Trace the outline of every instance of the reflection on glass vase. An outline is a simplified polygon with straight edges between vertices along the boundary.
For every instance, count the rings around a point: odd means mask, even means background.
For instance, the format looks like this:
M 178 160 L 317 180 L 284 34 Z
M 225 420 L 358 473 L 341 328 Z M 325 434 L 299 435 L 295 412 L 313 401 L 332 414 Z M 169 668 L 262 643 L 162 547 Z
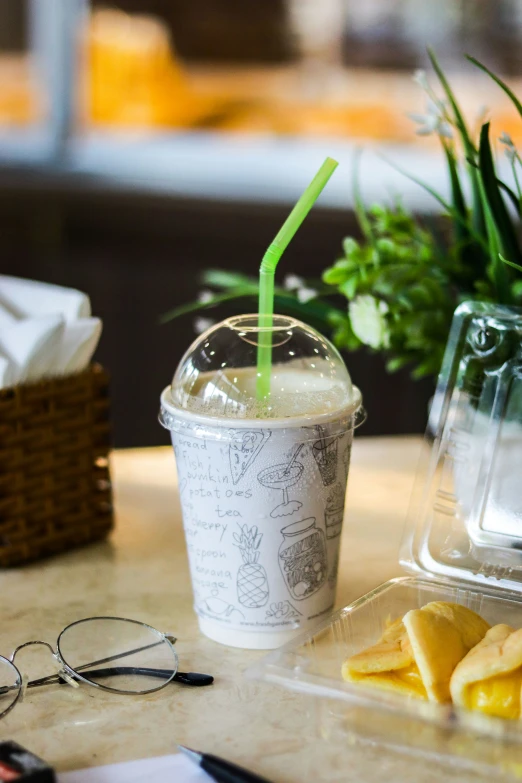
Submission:
M 283 541 L 279 549 L 279 563 L 286 584 L 293 598 L 297 600 L 305 599 L 320 589 L 326 580 L 327 572 L 327 559 L 325 537 L 324 532 L 316 527 L 316 520 L 313 516 L 282 528 Z

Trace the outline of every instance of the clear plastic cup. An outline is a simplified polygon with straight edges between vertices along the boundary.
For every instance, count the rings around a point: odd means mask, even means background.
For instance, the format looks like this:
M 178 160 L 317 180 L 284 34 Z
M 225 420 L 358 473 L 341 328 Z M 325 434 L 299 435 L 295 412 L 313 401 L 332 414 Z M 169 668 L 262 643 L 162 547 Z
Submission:
M 365 418 L 361 399 L 336 348 L 317 332 L 294 318 L 275 316 L 271 330 L 273 351 L 270 393 L 263 401 L 256 400 L 256 362 L 259 331 L 257 314 L 227 319 L 201 335 L 182 358 L 171 384 L 162 392 L 160 422 L 170 431 L 176 457 L 181 503 L 194 595 L 194 605 L 201 631 L 213 640 L 236 647 L 270 649 L 283 644 L 327 614 L 334 606 L 345 493 L 354 428 Z

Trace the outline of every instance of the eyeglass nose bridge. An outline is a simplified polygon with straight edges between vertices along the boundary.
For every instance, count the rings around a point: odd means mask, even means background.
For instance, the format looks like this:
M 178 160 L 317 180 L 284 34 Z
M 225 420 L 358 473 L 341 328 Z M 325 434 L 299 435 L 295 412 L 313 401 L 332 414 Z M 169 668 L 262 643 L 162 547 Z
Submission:
M 50 644 L 44 641 L 38 640 L 32 640 L 24 643 L 16 647 L 9 659 L 11 663 L 14 663 L 15 658 L 18 652 L 24 648 L 29 646 L 36 645 L 42 645 L 48 648 L 48 649 L 55 658 L 58 655 Z

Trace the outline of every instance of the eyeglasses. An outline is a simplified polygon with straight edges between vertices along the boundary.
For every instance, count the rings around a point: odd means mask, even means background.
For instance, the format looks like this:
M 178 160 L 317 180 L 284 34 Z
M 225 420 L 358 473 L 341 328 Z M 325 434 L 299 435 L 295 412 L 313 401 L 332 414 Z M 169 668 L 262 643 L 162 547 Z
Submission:
M 124 694 L 141 695 L 160 690 L 172 682 L 193 686 L 211 685 L 213 676 L 194 672 L 184 673 L 178 670 L 178 656 L 174 647 L 176 640 L 172 635 L 163 633 L 142 622 L 116 617 L 93 617 L 77 621 L 69 625 L 59 634 L 55 650 L 49 643 L 42 641 L 29 641 L 17 647 L 9 658 L 0 656 L 0 719 L 16 706 L 26 688 L 31 688 L 54 684 L 68 684 L 77 688 L 81 682 L 106 691 Z M 48 676 L 26 682 L 14 662 L 17 652 L 31 645 L 43 645 L 51 651 L 58 672 Z M 124 666 L 119 663 L 123 658 L 127 659 Z

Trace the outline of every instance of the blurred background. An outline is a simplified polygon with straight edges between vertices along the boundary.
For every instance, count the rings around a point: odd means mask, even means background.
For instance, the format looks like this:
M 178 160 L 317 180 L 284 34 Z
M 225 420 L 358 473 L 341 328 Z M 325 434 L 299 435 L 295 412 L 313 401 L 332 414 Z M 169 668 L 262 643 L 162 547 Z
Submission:
M 520 142 L 520 130 L 500 91 L 465 64 L 463 53 L 470 52 L 517 87 L 522 76 L 522 0 L 274 0 L 125 0 L 111 4 L 81 0 L 0 0 L 0 272 L 80 288 L 90 295 L 94 312 L 105 322 L 97 357 L 111 373 L 115 445 L 140 446 L 165 442 L 165 433 L 157 423 L 158 398 L 195 334 L 192 316 L 160 326 L 161 313 L 198 296 L 198 273 L 211 266 L 256 273 L 263 252 L 292 205 L 327 154 L 337 158 L 342 165 L 285 255 L 281 272 L 315 277 L 338 256 L 344 237 L 358 234 L 353 212 L 352 181 L 354 150 L 363 145 L 362 190 L 369 203 L 400 192 L 404 203 L 429 218 L 436 206 L 423 191 L 382 162 L 380 151 L 445 192 L 445 173 L 436 141 L 417 137 L 405 113 L 425 111 L 422 93 L 412 79 L 413 70 L 426 67 L 426 44 L 433 45 L 470 117 L 486 103 L 500 128 Z M 370 413 L 364 434 L 422 432 L 433 384 L 411 382 L 407 371 L 387 376 L 380 356 L 360 353 L 346 357 L 355 382 L 361 387 Z

